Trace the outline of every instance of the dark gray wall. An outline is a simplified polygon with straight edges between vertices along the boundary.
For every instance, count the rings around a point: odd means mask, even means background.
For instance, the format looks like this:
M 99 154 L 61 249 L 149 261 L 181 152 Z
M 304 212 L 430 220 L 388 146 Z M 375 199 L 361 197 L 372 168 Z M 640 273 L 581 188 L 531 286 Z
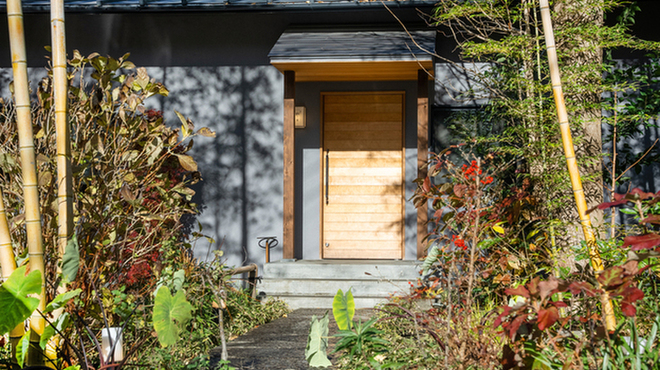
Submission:
M 217 132 L 217 138 L 195 138 L 194 154 L 204 181 L 196 187 L 196 199 L 205 208 L 199 219 L 205 233 L 215 238 L 224 251 L 230 265 L 239 265 L 248 262 L 264 263 L 264 252 L 257 247 L 257 236 L 282 236 L 282 115 L 283 87 L 281 73 L 269 64 L 268 53 L 284 30 L 293 26 L 325 26 L 331 28 L 369 24 L 399 26 L 384 8 L 373 10 L 351 10 L 248 12 L 140 13 L 92 14 L 66 13 L 67 45 L 70 55 L 75 48 L 85 55 L 95 52 L 116 57 L 131 51 L 130 59 L 138 66 L 148 67 L 149 75 L 164 83 L 171 92 L 167 98 L 158 97 L 147 101 L 149 107 L 163 110 L 167 121 L 179 125 L 173 110 L 181 112 L 192 120 L 197 127 L 209 127 Z M 298 189 L 297 240 L 299 257 L 318 258 L 318 141 L 312 129 L 297 132 Z M 25 14 L 25 25 L 32 87 L 45 75 L 46 53 L 43 47 L 50 43 L 48 14 Z M 414 107 L 415 85 L 395 83 L 382 85 L 356 84 L 328 86 L 303 83 L 299 89 L 299 98 L 308 108 L 311 128 L 318 119 L 319 92 L 323 89 L 367 90 L 372 89 L 407 90 L 408 107 Z M 8 98 L 8 85 L 11 75 L 6 16 L 0 19 L 0 95 Z M 414 9 L 392 9 L 408 26 L 421 20 Z M 197 246 L 196 255 L 201 258 L 208 256 L 209 246 L 203 239 Z M 407 134 L 409 147 L 415 148 L 415 130 Z M 272 260 L 281 259 L 280 246 L 271 253 Z M 408 158 L 416 158 L 416 152 L 409 151 Z M 416 163 L 409 161 L 409 172 Z

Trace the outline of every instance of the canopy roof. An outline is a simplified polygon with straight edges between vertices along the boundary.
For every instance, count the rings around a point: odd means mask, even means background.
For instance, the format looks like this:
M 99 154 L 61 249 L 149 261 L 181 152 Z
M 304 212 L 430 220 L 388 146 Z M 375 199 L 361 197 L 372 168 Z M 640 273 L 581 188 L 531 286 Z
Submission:
M 433 56 L 435 49 L 435 31 L 339 31 L 335 32 L 313 31 L 285 31 L 269 53 L 271 63 L 282 72 L 288 70 L 296 72 L 296 81 L 355 81 L 378 80 L 416 80 L 418 69 L 425 69 L 432 74 Z

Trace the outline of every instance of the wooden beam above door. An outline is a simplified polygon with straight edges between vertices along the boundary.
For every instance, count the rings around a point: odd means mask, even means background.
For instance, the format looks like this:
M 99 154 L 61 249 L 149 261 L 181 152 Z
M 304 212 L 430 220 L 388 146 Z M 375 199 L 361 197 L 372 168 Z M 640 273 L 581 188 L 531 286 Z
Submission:
M 406 80 L 413 81 L 418 79 L 418 71 L 421 67 L 429 72 L 429 78 L 433 77 L 433 64 L 432 60 L 408 60 L 406 61 L 309 61 L 287 62 L 273 62 L 272 64 L 282 72 L 287 71 L 296 71 L 295 82 L 326 81 L 399 81 Z

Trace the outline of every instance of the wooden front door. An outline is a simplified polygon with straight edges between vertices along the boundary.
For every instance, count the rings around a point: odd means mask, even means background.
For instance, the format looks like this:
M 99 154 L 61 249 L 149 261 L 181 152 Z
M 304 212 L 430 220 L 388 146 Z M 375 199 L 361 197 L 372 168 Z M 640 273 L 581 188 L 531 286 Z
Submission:
M 322 152 L 322 211 L 321 258 L 366 259 L 402 259 L 404 250 L 404 209 L 405 203 L 404 172 L 404 92 L 371 92 L 367 93 L 322 93 L 323 121 Z

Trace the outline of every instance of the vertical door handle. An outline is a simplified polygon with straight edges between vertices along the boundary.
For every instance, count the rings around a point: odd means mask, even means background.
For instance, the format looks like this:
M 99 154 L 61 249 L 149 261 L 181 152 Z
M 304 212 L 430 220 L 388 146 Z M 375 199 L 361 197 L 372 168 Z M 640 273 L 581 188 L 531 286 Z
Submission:
M 329 204 L 329 151 L 330 150 L 326 151 L 325 160 L 325 199 L 326 205 Z

